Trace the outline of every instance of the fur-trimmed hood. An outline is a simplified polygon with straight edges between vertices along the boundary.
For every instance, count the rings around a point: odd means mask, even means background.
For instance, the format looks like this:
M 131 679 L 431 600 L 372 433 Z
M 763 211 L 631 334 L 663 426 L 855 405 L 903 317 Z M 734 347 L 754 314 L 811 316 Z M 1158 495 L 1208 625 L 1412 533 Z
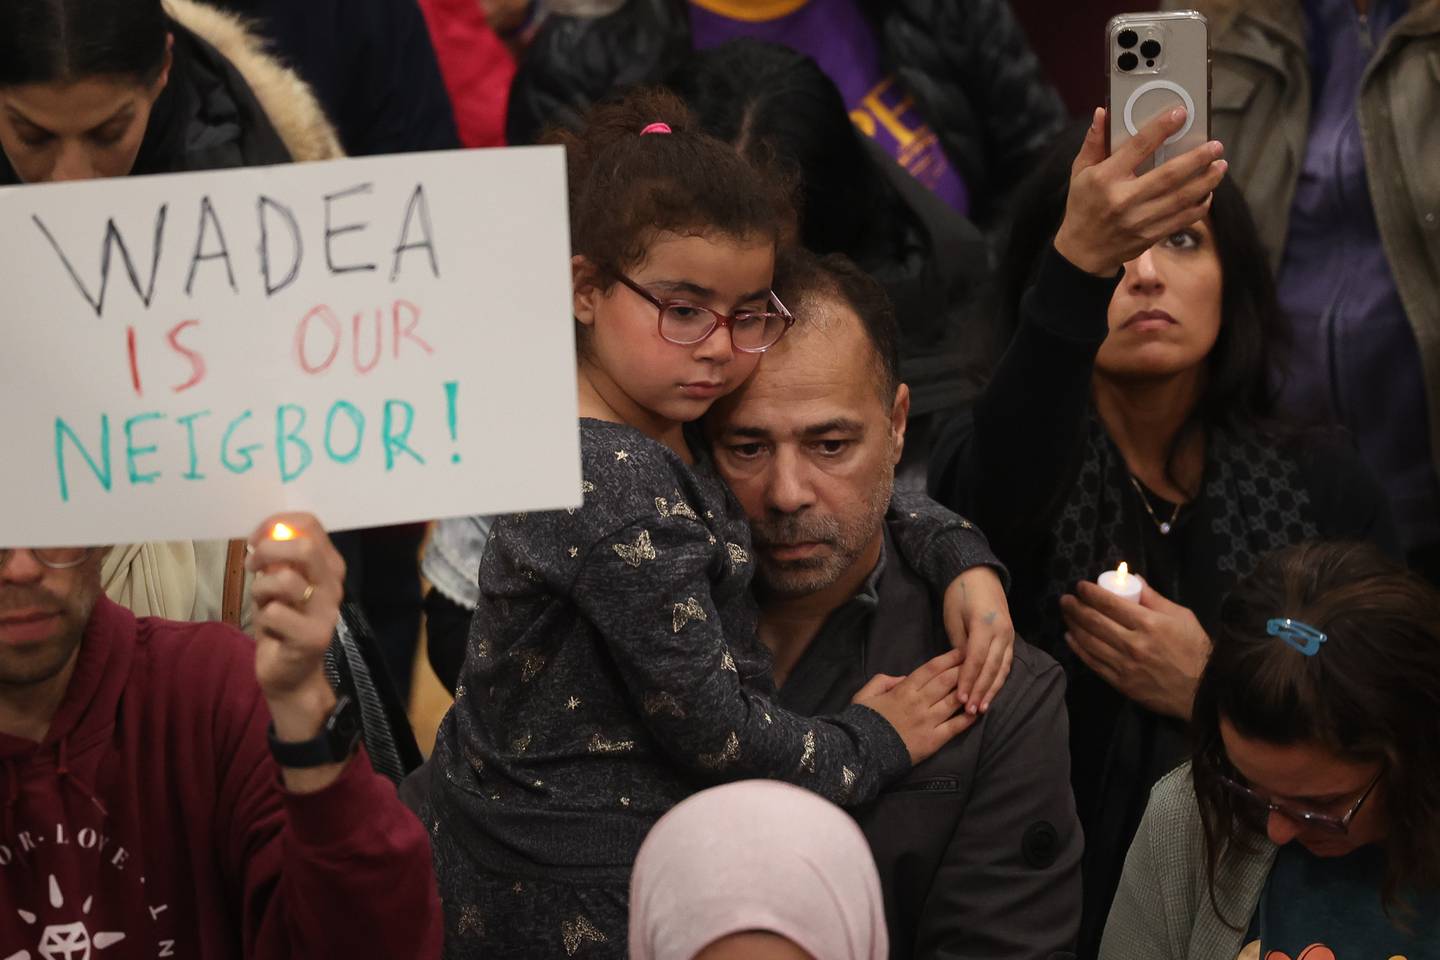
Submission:
M 193 0 L 164 0 L 165 9 L 177 23 L 210 45 L 231 64 L 244 80 L 295 161 L 306 161 L 338 158 L 344 155 L 337 133 L 309 86 L 292 70 L 267 51 L 263 40 L 240 18 Z

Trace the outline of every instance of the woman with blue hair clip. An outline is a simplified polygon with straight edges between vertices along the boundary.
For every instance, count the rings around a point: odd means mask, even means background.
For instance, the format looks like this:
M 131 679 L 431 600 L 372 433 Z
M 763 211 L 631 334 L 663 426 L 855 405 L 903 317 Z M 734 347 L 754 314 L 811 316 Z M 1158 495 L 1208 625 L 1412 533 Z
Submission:
M 1440 593 L 1368 545 L 1310 543 L 1270 553 L 1227 599 L 1194 704 L 1192 761 L 1158 783 L 1128 858 L 1100 951 L 1101 960 L 1231 960 L 1360 960 L 1374 957 L 1407 960 L 1440 956 L 1440 673 Z

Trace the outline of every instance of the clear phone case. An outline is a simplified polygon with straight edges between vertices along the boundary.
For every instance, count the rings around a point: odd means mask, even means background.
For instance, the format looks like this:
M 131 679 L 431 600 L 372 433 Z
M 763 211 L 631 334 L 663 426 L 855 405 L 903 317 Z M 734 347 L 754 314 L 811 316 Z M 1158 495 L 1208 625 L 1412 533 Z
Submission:
M 1108 83 L 1108 109 L 1107 143 L 1111 154 L 1154 118 L 1178 106 L 1187 108 L 1186 126 L 1158 149 L 1155 155 L 1137 167 L 1137 175 L 1210 140 L 1210 57 L 1207 18 L 1195 11 L 1123 14 L 1110 19 L 1105 33 Z

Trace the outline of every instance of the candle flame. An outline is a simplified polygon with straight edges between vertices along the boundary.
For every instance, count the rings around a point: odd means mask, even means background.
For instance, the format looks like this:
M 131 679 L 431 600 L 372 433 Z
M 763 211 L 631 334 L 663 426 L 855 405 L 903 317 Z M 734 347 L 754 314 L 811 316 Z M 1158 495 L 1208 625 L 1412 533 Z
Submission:
M 1117 586 L 1124 587 L 1126 584 L 1130 575 L 1127 563 L 1122 561 L 1119 565 L 1117 571 Z
M 297 535 L 295 530 L 282 522 L 277 522 L 274 526 L 271 533 L 271 539 L 278 541 L 289 541 L 295 539 Z

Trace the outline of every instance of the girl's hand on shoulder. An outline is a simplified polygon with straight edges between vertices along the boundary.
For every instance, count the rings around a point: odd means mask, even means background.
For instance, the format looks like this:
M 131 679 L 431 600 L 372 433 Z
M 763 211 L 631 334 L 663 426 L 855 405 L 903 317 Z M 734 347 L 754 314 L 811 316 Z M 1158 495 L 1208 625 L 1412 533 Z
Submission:
M 1166 139 L 1184 127 L 1184 112 L 1181 108 L 1153 120 L 1107 158 L 1105 151 L 1106 110 L 1098 109 L 1073 165 L 1065 216 L 1053 243 L 1057 251 L 1074 266 L 1096 276 L 1113 277 L 1125 263 L 1141 255 L 1154 244 L 1201 219 L 1209 208 L 1210 196 L 1226 172 L 1222 144 L 1213 140 L 1174 158 L 1137 177 L 1134 170 L 1161 147 Z
M 989 567 L 977 566 L 960 575 L 946 590 L 943 607 L 946 630 L 953 646 L 962 653 L 962 662 L 958 684 L 959 703 L 971 715 L 985 712 L 1008 678 L 1013 658 L 1015 634 L 1003 585 L 997 573 Z
M 929 758 L 953 738 L 973 726 L 979 717 L 961 711 L 956 691 L 960 670 L 960 653 L 952 650 L 929 661 L 904 678 L 877 675 L 856 694 L 852 702 L 875 710 L 894 728 L 905 744 L 913 765 Z
M 1062 614 L 1067 626 L 1066 643 L 1076 656 L 1117 691 L 1151 711 L 1188 721 L 1198 683 L 1211 649 L 1210 640 L 1192 611 L 1167 599 L 1145 584 L 1138 604 L 1115 596 L 1092 582 L 1080 582 L 1076 594 L 1060 598 Z

